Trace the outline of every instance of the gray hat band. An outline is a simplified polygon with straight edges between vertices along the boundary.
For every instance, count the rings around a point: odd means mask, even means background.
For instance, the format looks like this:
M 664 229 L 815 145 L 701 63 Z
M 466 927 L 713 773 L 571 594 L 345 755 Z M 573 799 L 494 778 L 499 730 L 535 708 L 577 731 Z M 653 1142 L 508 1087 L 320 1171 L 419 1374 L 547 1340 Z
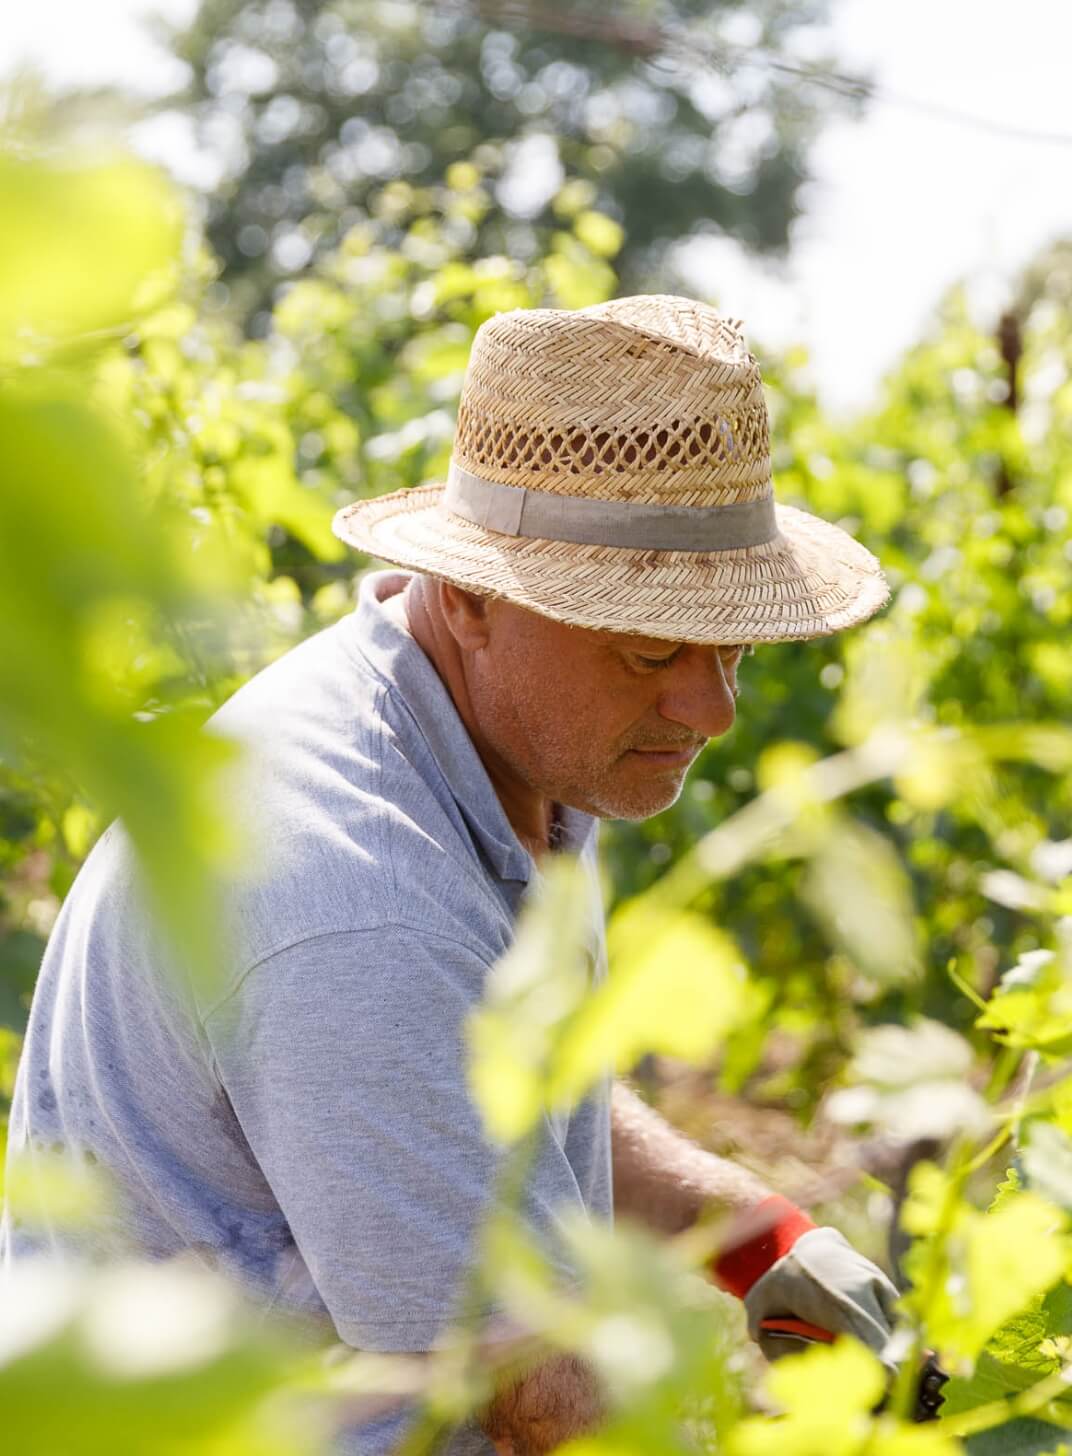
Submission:
M 481 527 L 510 536 L 641 550 L 717 551 L 756 546 L 770 542 L 778 533 L 772 492 L 754 500 L 702 507 L 662 505 L 564 495 L 483 480 L 451 461 L 443 501 L 449 511 Z

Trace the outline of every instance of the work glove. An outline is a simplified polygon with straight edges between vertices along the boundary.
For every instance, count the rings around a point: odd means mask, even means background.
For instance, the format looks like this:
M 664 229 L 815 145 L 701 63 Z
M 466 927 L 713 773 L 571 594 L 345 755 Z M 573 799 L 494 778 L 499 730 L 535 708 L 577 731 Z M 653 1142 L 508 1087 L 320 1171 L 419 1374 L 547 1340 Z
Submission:
M 762 1330 L 764 1320 L 787 1315 L 836 1334 L 850 1333 L 883 1358 L 890 1336 L 897 1291 L 882 1270 L 863 1256 L 833 1227 L 817 1227 L 801 1235 L 787 1252 L 750 1288 L 744 1300 L 750 1334 L 769 1359 L 785 1351 L 786 1340 Z
M 797 1347 L 793 1341 L 763 1330 L 765 1320 L 794 1319 L 835 1335 L 849 1333 L 870 1347 L 892 1371 L 896 1363 L 886 1354 L 898 1292 L 888 1278 L 877 1266 L 857 1252 L 836 1229 L 818 1226 L 786 1200 L 774 1194 L 742 1218 L 712 1268 L 717 1283 L 744 1300 L 750 1334 L 769 1359 Z

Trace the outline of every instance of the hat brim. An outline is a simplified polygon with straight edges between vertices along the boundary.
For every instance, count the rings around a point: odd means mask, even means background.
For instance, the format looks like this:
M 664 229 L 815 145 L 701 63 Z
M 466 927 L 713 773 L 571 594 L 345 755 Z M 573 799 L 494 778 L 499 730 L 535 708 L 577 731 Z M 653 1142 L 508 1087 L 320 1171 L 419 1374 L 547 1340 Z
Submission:
M 501 597 L 555 620 L 582 627 L 698 644 L 769 643 L 826 636 L 866 620 L 884 605 L 890 593 L 877 558 L 842 529 L 802 510 L 776 505 L 777 537 L 760 546 L 708 552 L 626 549 L 511 536 L 488 530 L 451 513 L 442 506 L 443 485 L 433 484 L 352 503 L 336 513 L 332 530 L 341 540 L 373 557 L 451 582 L 474 592 Z

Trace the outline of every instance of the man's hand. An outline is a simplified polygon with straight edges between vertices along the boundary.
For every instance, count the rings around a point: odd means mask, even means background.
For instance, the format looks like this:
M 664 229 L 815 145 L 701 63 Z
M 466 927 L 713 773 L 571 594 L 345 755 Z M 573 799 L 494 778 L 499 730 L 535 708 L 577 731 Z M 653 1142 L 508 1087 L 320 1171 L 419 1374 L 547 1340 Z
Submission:
M 791 1246 L 751 1287 L 744 1299 L 750 1333 L 769 1359 L 785 1352 L 787 1341 L 762 1333 L 761 1322 L 768 1317 L 794 1317 L 835 1334 L 848 1333 L 865 1343 L 881 1358 L 889 1340 L 897 1291 L 882 1270 L 855 1250 L 836 1229 L 821 1226 L 802 1233 Z
M 594 1374 L 584 1362 L 570 1355 L 559 1355 L 549 1359 L 518 1381 L 506 1383 L 478 1418 L 478 1422 L 500 1456 L 542 1456 L 569 1440 L 594 1430 L 606 1415 Z
M 897 1291 L 884 1272 L 857 1252 L 837 1230 L 817 1227 L 804 1212 L 777 1194 L 768 1196 L 737 1219 L 722 1250 L 711 1269 L 717 1283 L 745 1301 L 750 1333 L 769 1357 L 786 1352 L 787 1341 L 763 1334 L 762 1320 L 772 1318 L 794 1318 L 834 1334 L 851 1333 L 883 1357 L 890 1333 Z
M 773 1316 L 793 1317 L 837 1334 L 850 1332 L 881 1354 L 889 1335 L 896 1290 L 879 1268 L 861 1256 L 832 1228 L 819 1229 L 803 1211 L 772 1191 L 747 1169 L 703 1150 L 676 1131 L 626 1085 L 616 1081 L 611 1104 L 615 1215 L 638 1218 L 659 1233 L 673 1235 L 691 1226 L 707 1207 L 734 1212 L 730 1232 L 710 1270 L 716 1282 L 746 1302 L 751 1333 L 768 1355 L 786 1351 L 789 1341 L 768 1340 L 759 1329 L 761 1319 Z

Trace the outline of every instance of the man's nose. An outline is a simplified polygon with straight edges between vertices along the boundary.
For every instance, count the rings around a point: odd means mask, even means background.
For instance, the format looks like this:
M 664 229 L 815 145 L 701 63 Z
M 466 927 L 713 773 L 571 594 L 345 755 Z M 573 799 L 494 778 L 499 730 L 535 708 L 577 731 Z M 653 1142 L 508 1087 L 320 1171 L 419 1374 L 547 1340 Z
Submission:
M 727 732 L 735 722 L 735 670 L 724 663 L 717 649 L 687 646 L 674 663 L 669 678 L 657 704 L 658 711 L 663 718 L 687 727 L 703 738 L 715 738 Z

